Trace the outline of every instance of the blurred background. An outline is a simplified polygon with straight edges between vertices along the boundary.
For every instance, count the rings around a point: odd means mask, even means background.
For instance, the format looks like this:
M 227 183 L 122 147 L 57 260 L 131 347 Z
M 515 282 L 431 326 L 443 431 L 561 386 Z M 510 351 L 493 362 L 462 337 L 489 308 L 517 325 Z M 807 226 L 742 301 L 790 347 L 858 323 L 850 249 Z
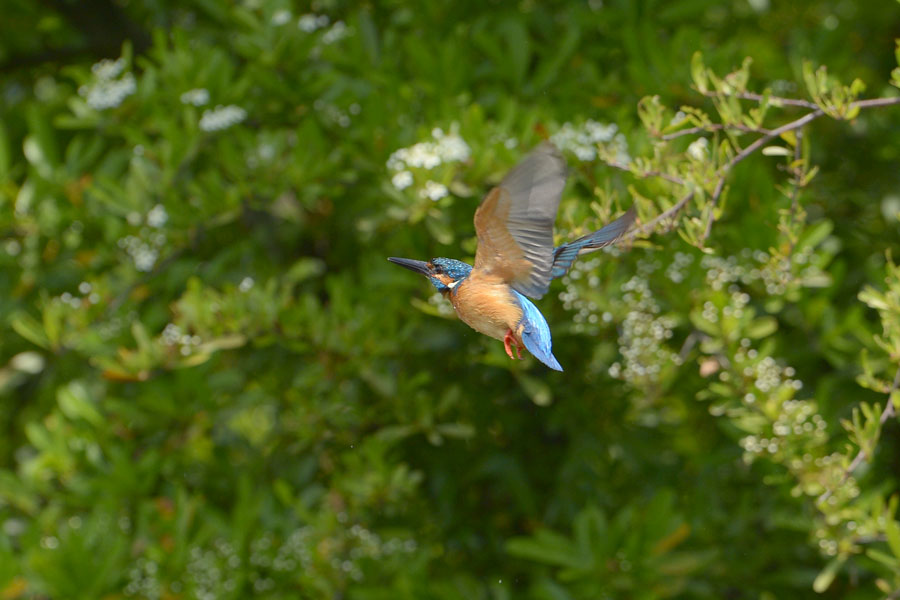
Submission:
M 885 395 L 856 384 L 865 351 L 876 370 L 891 364 L 877 344 L 879 314 L 856 299 L 862 288 L 886 285 L 885 249 L 900 247 L 900 109 L 871 110 L 850 122 L 816 121 L 805 141 L 820 173 L 801 196 L 809 228 L 788 268 L 771 263 L 779 219 L 789 205 L 779 161 L 757 155 L 740 164 L 705 255 L 671 230 L 640 244 L 591 255 L 541 301 L 564 373 L 551 372 L 532 358 L 510 362 L 500 344 L 467 328 L 424 279 L 388 263 L 386 257 L 473 259 L 475 244 L 472 216 L 481 196 L 534 145 L 549 136 L 563 149 L 572 171 L 557 221 L 559 242 L 598 228 L 633 202 L 662 192 L 598 161 L 597 143 L 613 147 L 623 161 L 654 152 L 635 107 L 642 96 L 657 95 L 666 106 L 710 106 L 690 85 L 693 53 L 722 75 L 752 56 L 750 88 L 803 98 L 802 59 L 825 65 L 843 81 L 861 78 L 868 98 L 897 94 L 889 83 L 900 24 L 898 2 L 719 0 L 544 2 L 403 2 L 156 0 L 3 0 L 0 36 L 0 598 L 312 598 L 395 599 L 801 598 L 882 598 L 900 586 L 889 533 L 866 534 L 856 511 L 825 520 L 803 478 L 849 446 L 841 423 L 861 401 L 885 403 Z M 860 472 L 859 514 L 881 520 L 899 468 L 895 424 L 885 431 L 876 460 Z M 719 355 L 746 360 L 740 386 Z

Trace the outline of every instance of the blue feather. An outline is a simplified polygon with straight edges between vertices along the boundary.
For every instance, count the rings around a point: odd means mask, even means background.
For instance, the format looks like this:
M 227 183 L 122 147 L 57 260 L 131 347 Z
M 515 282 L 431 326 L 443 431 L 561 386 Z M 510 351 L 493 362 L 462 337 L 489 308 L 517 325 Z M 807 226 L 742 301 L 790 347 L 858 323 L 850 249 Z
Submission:
M 576 240 L 561 245 L 554 250 L 551 272 L 551 279 L 559 278 L 566 274 L 580 254 L 606 246 L 614 242 L 625 233 L 637 216 L 633 205 L 624 215 L 600 229 Z
M 534 304 L 516 290 L 511 290 L 523 310 L 523 315 L 519 325 L 525 325 L 521 337 L 528 351 L 549 368 L 559 371 L 564 370 L 552 353 L 552 342 L 550 329 L 544 317 Z

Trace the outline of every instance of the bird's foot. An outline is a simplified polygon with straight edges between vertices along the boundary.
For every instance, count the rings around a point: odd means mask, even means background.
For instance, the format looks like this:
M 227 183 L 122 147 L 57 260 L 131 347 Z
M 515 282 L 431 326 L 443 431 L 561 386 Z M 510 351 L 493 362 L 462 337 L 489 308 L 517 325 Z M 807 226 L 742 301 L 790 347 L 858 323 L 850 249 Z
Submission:
M 504 347 L 507 354 L 511 359 L 517 358 L 520 360 L 525 360 L 521 355 L 521 348 L 516 340 L 511 328 L 504 336 Z M 514 347 L 516 355 L 514 358 L 512 350 Z

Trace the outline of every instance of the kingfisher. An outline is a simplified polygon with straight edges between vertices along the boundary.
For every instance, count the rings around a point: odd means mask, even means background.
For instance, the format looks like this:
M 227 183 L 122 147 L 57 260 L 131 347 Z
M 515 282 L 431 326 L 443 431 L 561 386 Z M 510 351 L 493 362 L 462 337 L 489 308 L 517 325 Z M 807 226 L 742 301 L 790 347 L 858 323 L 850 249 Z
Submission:
M 478 332 L 503 341 L 508 357 L 522 359 L 521 350 L 526 349 L 547 367 L 559 371 L 564 370 L 552 353 L 551 331 L 544 316 L 528 298 L 541 299 L 547 292 L 551 281 L 566 274 L 578 256 L 614 243 L 626 232 L 636 218 L 634 206 L 616 220 L 594 232 L 553 248 L 553 226 L 567 175 L 566 163 L 558 149 L 551 142 L 543 142 L 516 165 L 499 184 L 488 193 L 475 212 L 474 223 L 477 236 L 477 248 L 473 266 L 458 260 L 441 257 L 427 261 L 390 257 L 389 261 L 426 276 L 437 290 L 450 301 L 460 319 Z

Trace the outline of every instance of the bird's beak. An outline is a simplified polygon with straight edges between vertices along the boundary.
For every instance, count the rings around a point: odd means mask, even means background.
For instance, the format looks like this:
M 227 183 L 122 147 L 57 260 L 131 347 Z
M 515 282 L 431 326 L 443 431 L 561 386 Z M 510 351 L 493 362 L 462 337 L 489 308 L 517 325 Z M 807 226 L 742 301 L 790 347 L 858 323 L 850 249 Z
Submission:
M 405 268 L 429 277 L 434 275 L 434 270 L 432 265 L 428 262 L 403 258 L 389 257 L 388 260 Z

